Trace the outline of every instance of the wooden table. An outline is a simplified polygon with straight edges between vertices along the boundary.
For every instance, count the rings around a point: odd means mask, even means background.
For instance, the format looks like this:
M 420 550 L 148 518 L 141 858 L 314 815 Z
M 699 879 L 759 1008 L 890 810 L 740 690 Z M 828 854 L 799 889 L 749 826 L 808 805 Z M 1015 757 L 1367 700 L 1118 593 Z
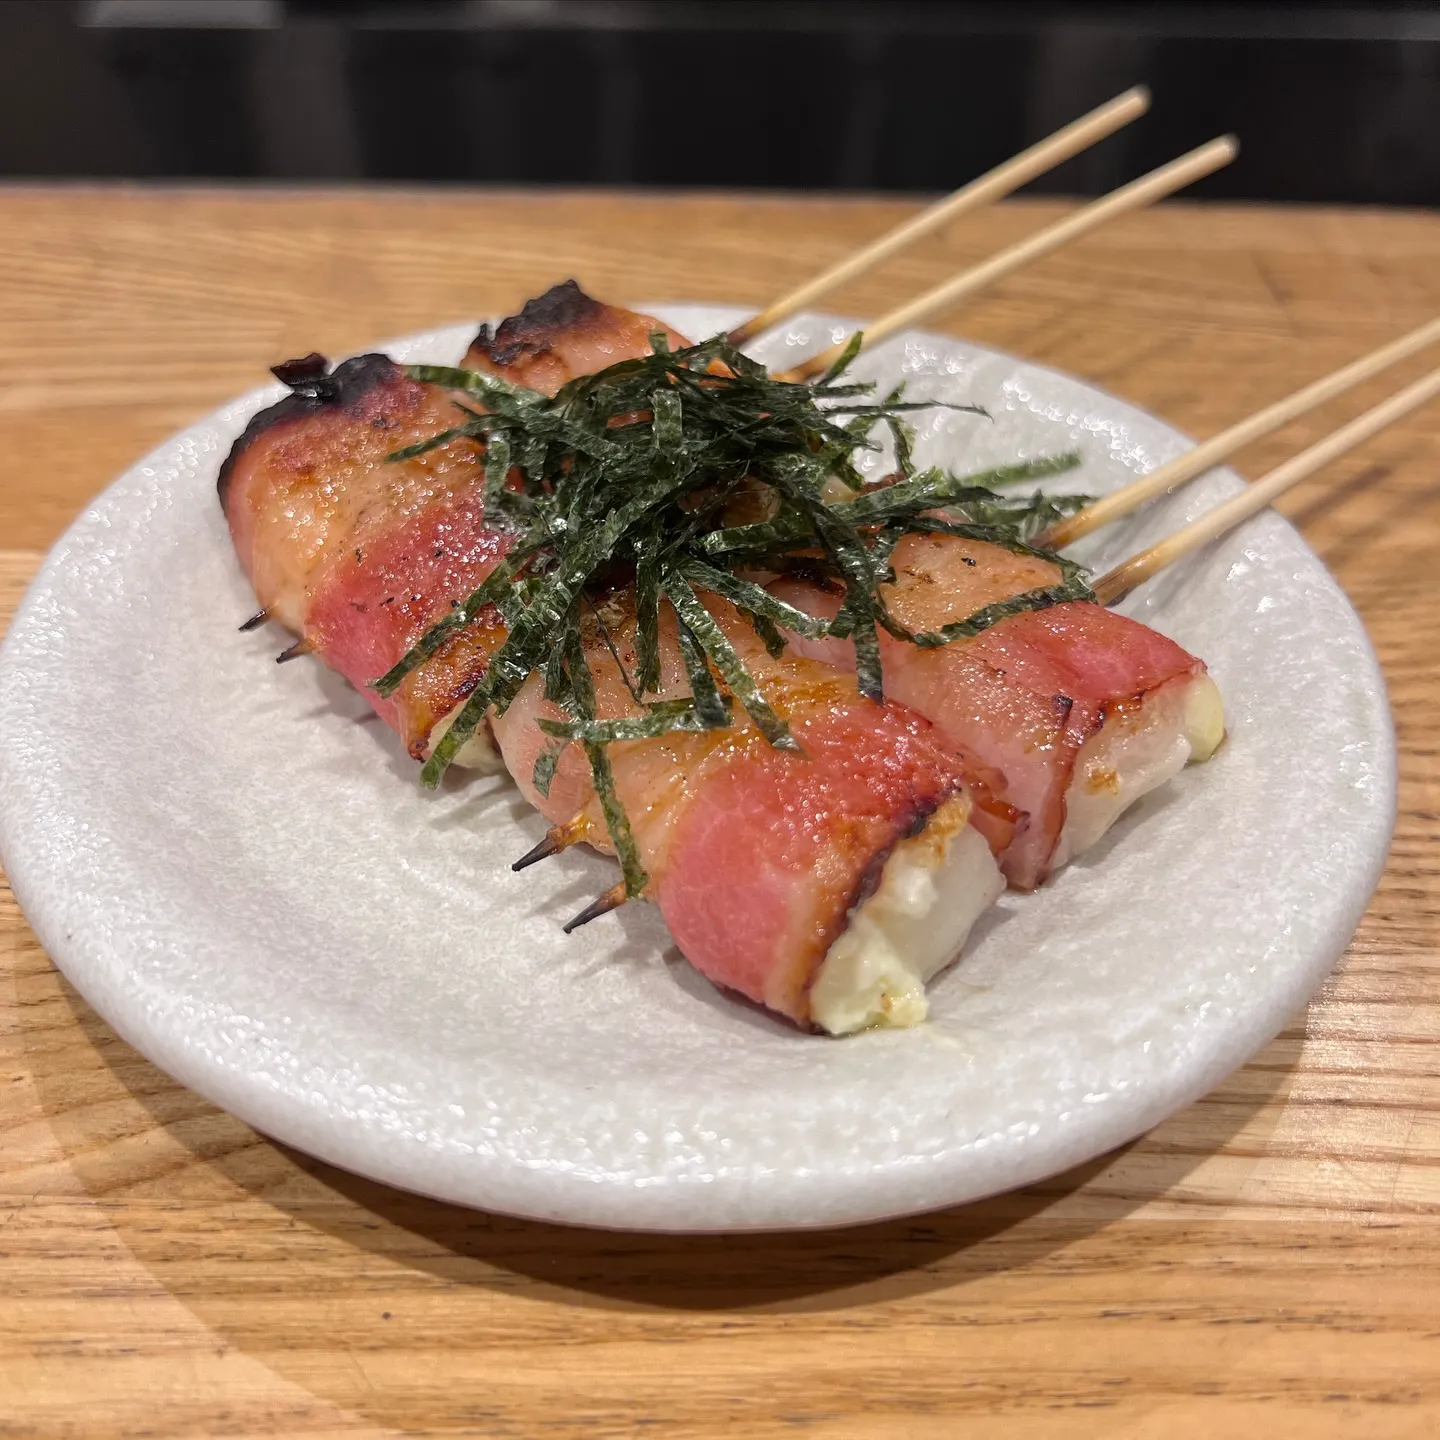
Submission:
M 1150 1437 L 1420 1436 L 1440 1433 L 1440 734 L 1433 708 L 1440 697 L 1440 406 L 1432 406 L 1293 495 L 1287 505 L 1363 612 L 1390 679 L 1402 749 L 1401 819 L 1390 867 L 1346 960 L 1305 1014 L 1218 1091 L 1127 1149 L 1021 1193 L 935 1215 L 844 1232 L 753 1238 L 668 1239 L 574 1231 L 479 1214 L 385 1190 L 272 1144 L 171 1081 L 120 1042 L 54 971 L 4 891 L 0 903 L 0 1435 L 364 1435 L 443 1431 L 488 1436 Z M 258 380 L 277 358 L 500 311 L 571 272 L 603 297 L 764 300 L 905 214 L 902 202 L 556 194 L 0 190 L 0 600 L 8 613 L 45 549 L 90 495 L 165 434 Z M 1175 206 L 1127 220 L 999 287 L 950 321 L 968 335 L 1085 376 L 1202 435 L 1440 311 L 1440 218 L 1418 214 Z M 842 297 L 853 312 L 874 314 L 1056 214 L 1058 205 L 1016 203 L 970 220 Z M 1241 457 L 1252 474 L 1387 391 L 1384 381 Z

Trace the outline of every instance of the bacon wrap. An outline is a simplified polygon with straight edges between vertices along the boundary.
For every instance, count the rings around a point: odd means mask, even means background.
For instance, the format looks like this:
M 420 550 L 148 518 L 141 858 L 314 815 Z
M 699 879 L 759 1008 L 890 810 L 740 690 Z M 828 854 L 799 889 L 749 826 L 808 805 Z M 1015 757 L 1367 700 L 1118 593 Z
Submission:
M 651 882 L 646 895 L 657 903 L 679 948 L 701 974 L 803 1024 L 810 1022 L 808 989 L 852 910 L 870 895 L 895 844 L 919 832 L 947 800 L 954 830 L 983 816 L 988 829 L 1008 840 L 1015 815 L 922 717 L 899 705 L 877 705 L 859 694 L 850 672 L 795 656 L 770 657 L 747 622 L 724 600 L 705 594 L 704 602 L 773 705 L 787 720 L 802 753 L 773 748 L 744 714 L 728 729 L 616 743 L 609 750 L 615 784 Z M 574 746 L 565 751 L 546 797 L 535 791 L 531 772 L 547 740 L 534 721 L 565 718 L 533 675 L 493 730 L 508 767 L 531 802 L 553 821 L 567 822 L 582 814 L 585 837 L 599 849 L 610 848 L 583 754 Z M 601 719 L 641 714 L 606 643 L 593 624 L 584 638 Z M 669 605 L 661 610 L 662 698 L 690 693 Z M 601 612 L 620 662 L 632 675 L 638 664 L 628 595 L 618 595 Z
M 519 313 L 501 322 L 493 332 L 483 324 L 461 363 L 467 368 L 497 375 L 544 394 L 555 394 L 567 381 L 625 360 L 651 354 L 651 333 L 662 332 L 673 349 L 688 345 L 686 338 L 651 316 L 604 304 L 587 295 L 572 278 L 527 302 Z
M 953 745 L 1004 775 L 1004 795 L 1024 816 L 1000 862 L 1007 879 L 1019 889 L 1033 889 L 1048 876 L 1067 814 L 1066 797 L 1082 747 L 1113 713 L 1142 703 L 1169 684 L 1204 673 L 1203 663 L 1151 628 L 1089 602 L 1070 602 L 1012 616 L 971 637 L 934 649 L 919 648 L 881 633 L 881 656 L 886 694 L 930 719 Z M 894 617 L 914 632 L 938 629 L 998 601 L 1059 582 L 1060 570 L 1049 561 L 963 538 L 941 535 L 910 535 L 897 544 L 891 561 L 897 579 L 881 591 Z M 783 578 L 770 586 L 780 597 L 817 615 L 834 616 L 842 597 L 810 582 Z M 791 639 L 792 647 L 817 659 L 854 666 L 853 650 L 848 641 Z
M 424 758 L 433 728 L 472 692 L 507 634 L 494 607 L 404 680 L 393 696 L 383 700 L 370 687 L 438 620 L 482 583 L 507 550 L 509 539 L 483 523 L 481 444 L 465 438 L 404 462 L 387 462 L 386 455 L 453 426 L 460 417 L 450 391 L 414 381 L 384 355 L 370 354 L 347 360 L 325 376 L 321 357 L 311 357 L 310 384 L 253 417 L 221 467 L 218 488 L 237 552 L 267 613 L 303 636 L 313 653 L 356 686 L 417 758 Z M 548 393 L 589 370 L 650 353 L 650 333 L 660 329 L 677 345 L 685 340 L 653 318 L 595 302 L 570 280 L 529 303 L 494 331 L 483 325 L 461 363 Z
M 417 757 L 424 755 L 433 726 L 472 691 L 505 633 L 493 611 L 441 650 L 386 700 L 369 687 L 460 599 L 478 587 L 504 554 L 509 542 L 482 520 L 480 449 L 464 439 L 408 461 L 387 462 L 387 454 L 454 425 L 457 414 L 449 392 L 413 381 L 383 355 L 364 355 L 338 365 L 319 395 L 293 394 L 252 419 L 220 471 L 219 491 L 237 551 L 268 614 L 302 634 L 317 656 L 352 682 Z
M 796 662 L 787 676 L 790 726 L 804 754 L 777 751 L 746 726 L 683 768 L 688 802 L 672 826 L 654 897 L 676 942 L 693 965 L 708 977 L 804 1024 L 810 1020 L 808 991 L 849 916 L 877 888 L 885 862 L 898 841 L 919 834 L 944 802 L 957 798 L 968 802 L 968 776 L 927 723 L 898 706 L 879 707 L 842 685 L 833 668 Z M 955 814 L 956 829 L 970 813 L 968 803 Z

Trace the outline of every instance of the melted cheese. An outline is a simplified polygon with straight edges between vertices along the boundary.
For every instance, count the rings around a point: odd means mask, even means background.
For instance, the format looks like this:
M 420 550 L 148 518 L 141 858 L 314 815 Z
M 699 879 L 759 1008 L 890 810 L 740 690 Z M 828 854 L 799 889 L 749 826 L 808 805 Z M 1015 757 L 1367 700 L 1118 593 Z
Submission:
M 878 889 L 852 915 L 846 930 L 830 947 L 810 992 L 811 1017 L 825 1029 L 836 1036 L 875 1026 L 906 1027 L 921 1023 L 928 1015 L 925 983 L 956 957 L 976 919 L 998 898 L 1005 884 L 984 838 L 966 823 L 969 802 L 954 799 L 941 807 L 921 834 L 897 844 L 886 862 Z
M 1176 775 L 1185 765 L 1209 759 L 1224 737 L 1223 707 L 1217 686 L 1206 673 L 1164 686 L 1134 709 L 1121 708 L 1080 748 L 1073 779 L 1066 795 L 1066 820 L 1052 861 L 1056 870 L 1097 842 L 1132 804 Z
M 487 718 L 482 722 L 456 753 L 451 763 L 464 768 L 486 773 L 499 773 L 505 769 L 504 763 L 494 743 Z M 429 745 L 431 752 L 450 727 L 463 707 L 463 700 L 435 724 L 429 737 Z

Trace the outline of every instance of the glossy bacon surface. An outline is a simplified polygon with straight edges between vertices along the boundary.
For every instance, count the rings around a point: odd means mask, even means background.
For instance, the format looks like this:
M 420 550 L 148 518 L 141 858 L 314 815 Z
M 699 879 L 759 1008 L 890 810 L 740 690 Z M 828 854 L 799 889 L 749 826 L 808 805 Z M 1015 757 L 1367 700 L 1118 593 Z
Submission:
M 650 336 L 657 331 L 664 333 L 673 349 L 690 342 L 654 317 L 597 301 L 584 292 L 572 279 L 527 302 L 518 314 L 501 322 L 492 333 L 490 326 L 482 326 L 462 362 L 466 368 L 496 374 L 541 393 L 554 394 L 566 381 L 651 352 Z
M 980 813 L 1004 837 L 1013 817 L 922 717 L 900 705 L 879 706 L 860 695 L 850 672 L 795 656 L 769 657 L 747 622 L 725 601 L 707 595 L 704 602 L 777 711 L 788 721 L 802 754 L 773 748 L 744 714 L 728 729 L 617 743 L 609 751 L 616 786 L 651 882 L 646 895 L 658 905 L 676 942 L 693 965 L 712 979 L 804 1024 L 810 1019 L 808 991 L 828 950 L 844 928 L 849 914 L 873 889 L 895 844 L 921 831 L 935 811 L 951 800 L 951 824 Z M 530 775 L 546 740 L 535 724 L 537 717 L 564 718 L 533 678 L 493 728 L 506 763 L 532 803 L 555 822 L 566 822 L 583 812 L 587 838 L 600 849 L 609 848 L 583 755 L 573 746 L 565 753 L 547 796 L 537 794 Z M 593 628 L 585 645 L 596 684 L 597 714 L 606 719 L 640 714 L 609 649 Z M 689 694 L 676 637 L 673 612 L 664 607 L 661 622 L 662 696 Z M 633 619 L 621 594 L 603 612 L 620 663 L 634 674 Z
M 466 439 L 403 462 L 387 462 L 389 453 L 453 425 L 457 412 L 447 391 L 413 381 L 384 356 L 367 355 L 342 363 L 323 397 L 292 395 L 253 418 L 220 472 L 219 490 L 237 552 L 266 611 L 307 640 L 318 657 L 355 684 L 416 755 L 423 755 L 433 725 L 469 693 L 504 636 L 496 615 L 446 646 L 386 700 L 369 688 L 432 624 L 481 583 L 506 551 L 507 539 L 484 525 L 479 449 Z
M 318 657 L 356 685 L 417 758 L 425 754 L 433 728 L 477 685 L 506 631 L 493 610 L 409 677 L 389 700 L 368 688 L 459 600 L 479 586 L 504 554 L 509 541 L 484 522 L 480 446 L 466 438 L 403 462 L 387 462 L 388 454 L 453 426 L 459 417 L 450 391 L 416 382 L 384 355 L 364 355 L 339 364 L 314 395 L 292 394 L 253 418 L 220 470 L 219 492 L 238 554 L 267 613 L 304 637 Z M 650 334 L 663 329 L 677 345 L 685 341 L 651 317 L 595 302 L 570 281 L 537 298 L 492 331 L 483 325 L 462 363 L 546 392 L 591 369 L 650 353 Z
M 880 636 L 886 695 L 923 713 L 955 746 L 1004 775 L 1004 795 L 1024 816 L 1001 863 L 1009 882 L 1030 889 L 1047 878 L 1066 817 L 1066 794 L 1082 747 L 1117 707 L 1140 702 L 1169 682 L 1203 672 L 1203 664 L 1153 629 L 1088 602 L 1072 602 L 1009 617 L 976 636 L 930 650 Z M 913 632 L 935 630 L 1024 591 L 1056 584 L 1059 568 L 1041 558 L 958 537 L 910 535 L 897 544 L 891 560 L 897 579 L 881 591 L 894 617 Z M 840 598 L 806 581 L 778 580 L 772 587 L 781 597 L 816 614 L 834 615 Z M 854 664 L 848 641 L 791 641 L 797 650 L 831 662 Z

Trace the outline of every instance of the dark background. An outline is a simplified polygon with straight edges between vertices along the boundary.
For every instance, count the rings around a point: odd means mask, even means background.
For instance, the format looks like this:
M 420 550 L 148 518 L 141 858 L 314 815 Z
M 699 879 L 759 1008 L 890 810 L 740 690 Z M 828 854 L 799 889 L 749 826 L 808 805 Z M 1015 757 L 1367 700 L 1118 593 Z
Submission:
M 1216 197 L 1420 205 L 1440 204 L 1440 5 L 965 3 L 961 0 L 291 0 L 0 0 L 0 176 L 108 177 L 947 190 L 1136 81 L 1149 82 L 1157 97 L 1151 115 L 1031 188 L 1095 194 L 1226 129 L 1242 135 L 1239 162 L 1194 189 Z

